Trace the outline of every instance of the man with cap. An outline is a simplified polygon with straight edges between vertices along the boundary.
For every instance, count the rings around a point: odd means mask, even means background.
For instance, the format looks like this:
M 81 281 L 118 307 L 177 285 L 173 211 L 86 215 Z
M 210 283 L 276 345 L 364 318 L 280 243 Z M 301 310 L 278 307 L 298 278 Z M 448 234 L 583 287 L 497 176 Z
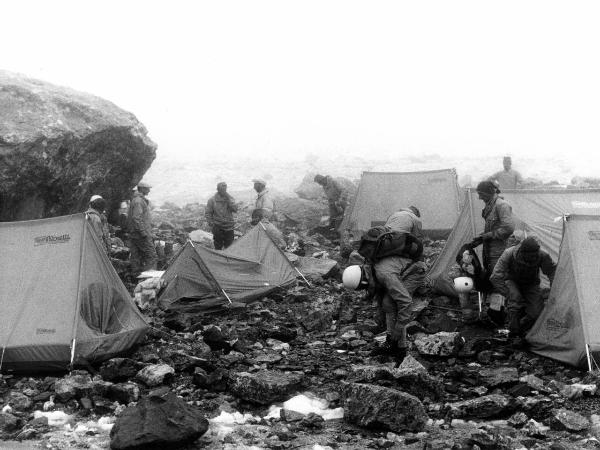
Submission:
M 143 181 L 137 184 L 137 192 L 135 192 L 130 204 L 128 214 L 128 225 L 130 236 L 130 253 L 133 273 L 137 275 L 143 271 L 156 269 L 158 257 L 154 246 L 150 213 L 149 202 L 146 196 L 149 194 L 151 186 Z
M 323 187 L 329 206 L 329 226 L 335 229 L 338 227 L 343 219 L 344 213 L 347 206 L 347 192 L 343 188 L 339 182 L 329 175 L 325 176 L 317 174 L 314 178 L 314 182 L 315 182 Z
M 497 185 L 500 190 L 518 189 L 522 183 L 523 179 L 520 173 L 512 168 L 512 161 L 510 156 L 505 156 L 503 159 L 503 164 L 504 170 L 496 173 L 491 176 L 488 180 L 493 182 Z
M 93 195 L 91 196 L 88 210 L 85 212 L 94 232 L 106 253 L 110 254 L 111 245 L 107 219 L 104 213 L 106 206 L 106 202 L 101 195 Z
M 527 237 L 521 243 L 506 249 L 497 262 L 490 279 L 495 288 L 506 297 L 508 303 L 509 321 L 509 337 L 523 338 L 539 316 L 544 306 L 540 288 L 540 269 L 547 277 L 552 285 L 556 269 L 556 265 L 548 253 L 540 249 L 540 245 L 534 237 Z
M 256 200 L 255 207 L 253 213 L 259 220 L 264 219 L 270 220 L 274 214 L 274 202 L 271 195 L 266 187 L 266 182 L 262 179 L 253 179 L 254 188 L 258 195 Z
M 220 250 L 228 247 L 234 242 L 234 222 L 233 213 L 238 210 L 231 195 L 227 193 L 227 185 L 224 181 L 217 184 L 217 191 L 215 195 L 208 200 L 205 212 L 205 216 L 212 230 L 215 249 Z
M 388 227 L 393 231 L 408 233 L 420 238 L 422 237 L 422 223 L 420 217 L 420 211 L 414 206 L 409 206 L 411 207 L 401 209 L 389 216 L 385 224 Z
M 477 246 L 483 243 L 483 267 L 488 278 L 492 273 L 496 263 L 506 248 L 508 239 L 514 231 L 514 220 L 512 214 L 512 207 L 503 199 L 498 195 L 500 191 L 491 181 L 481 181 L 477 187 L 477 192 L 479 197 L 485 204 L 482 214 L 485 223 L 484 228 L 484 232 L 473 240 L 473 246 Z M 498 314 L 491 311 L 498 311 L 500 308 L 495 307 L 488 310 L 488 314 L 493 321 L 499 325 L 503 325 L 504 317 L 502 314 Z

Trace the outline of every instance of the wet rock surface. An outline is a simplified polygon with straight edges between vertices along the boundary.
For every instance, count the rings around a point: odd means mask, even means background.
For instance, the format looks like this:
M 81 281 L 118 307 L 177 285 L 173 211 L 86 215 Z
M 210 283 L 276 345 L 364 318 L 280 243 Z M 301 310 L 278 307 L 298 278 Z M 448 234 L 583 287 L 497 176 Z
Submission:
M 208 429 L 208 422 L 199 409 L 190 406 L 173 393 L 168 393 L 163 396 L 154 395 L 144 398 L 136 405 L 125 409 L 112 428 L 110 447 L 115 450 L 131 450 L 177 448 L 194 441 L 204 434 Z
M 304 281 L 251 303 L 205 314 L 162 311 L 153 304 L 159 285 L 158 280 L 147 280 L 136 292 L 148 299 L 143 310 L 152 328 L 143 343 L 126 355 L 65 374 L 39 375 L 1 375 L 0 380 L 0 439 L 18 439 L 50 449 L 111 447 L 110 430 L 132 439 L 123 445 L 139 445 L 119 424 L 126 411 L 136 411 L 136 432 L 145 430 L 139 408 L 153 410 L 149 404 L 169 394 L 180 401 L 178 409 L 192 408 L 188 415 L 209 420 L 204 434 L 178 420 L 187 444 L 176 443 L 177 448 L 231 449 L 236 448 L 352 448 L 444 448 L 589 448 L 600 435 L 598 412 L 597 377 L 512 347 L 505 333 L 477 324 L 464 325 L 457 301 L 423 291 L 415 296 L 414 320 L 409 326 L 409 356 L 396 368 L 393 358 L 371 355 L 385 339 L 375 305 L 360 292 L 349 292 L 341 285 L 338 271 L 348 263 L 341 256 L 340 241 L 320 232 L 310 233 L 295 225 L 284 229 L 289 249 L 302 255 L 336 266 L 336 270 L 316 272 L 309 277 L 310 287 Z M 204 225 L 200 207 L 164 209 L 160 233 L 171 242 Z M 163 437 L 152 437 L 156 443 L 172 432 L 167 418 L 155 427 Z M 442 245 L 438 242 L 426 242 L 427 261 L 432 261 Z M 301 406 L 286 403 L 306 393 Z M 144 440 L 152 434 L 143 432 L 134 439 Z
M 393 432 L 414 431 L 421 431 L 424 427 L 428 418 L 421 402 L 415 397 L 404 392 L 380 386 L 358 383 L 344 385 L 343 391 L 346 398 L 344 403 L 345 413 L 345 420 L 363 427 L 388 430 Z

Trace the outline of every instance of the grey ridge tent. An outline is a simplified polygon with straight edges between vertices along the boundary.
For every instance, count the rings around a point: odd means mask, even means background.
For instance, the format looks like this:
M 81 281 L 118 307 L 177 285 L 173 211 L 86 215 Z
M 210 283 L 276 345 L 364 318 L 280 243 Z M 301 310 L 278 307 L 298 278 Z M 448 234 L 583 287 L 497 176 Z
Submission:
M 64 370 L 73 365 L 105 359 L 128 349 L 143 338 L 148 327 L 119 278 L 92 229 L 85 214 L 30 221 L 0 223 L 0 356 L 0 370 L 4 372 L 17 371 L 41 371 Z
M 279 287 L 285 286 L 295 281 L 298 271 L 275 244 L 264 228 L 260 224 L 255 226 L 245 235 L 235 241 L 228 249 L 221 251 L 206 248 L 188 241 L 177 255 L 162 277 L 162 282 L 166 285 L 159 297 L 159 305 L 164 309 L 175 309 L 188 312 L 201 312 L 219 308 L 233 301 L 245 303 L 266 295 Z
M 531 345 L 531 350 L 538 354 L 576 366 L 587 366 L 589 370 L 600 370 L 600 328 L 597 324 L 600 320 L 600 265 L 598 259 L 600 252 L 600 216 L 580 215 L 570 215 L 564 219 L 564 231 L 560 249 L 555 277 L 546 306 L 526 338 Z
M 424 233 L 431 235 L 447 235 L 454 225 L 459 214 L 459 204 L 460 198 L 456 172 L 453 168 L 440 170 L 411 172 L 363 172 L 361 178 L 357 193 L 351 206 L 348 210 L 340 227 L 340 231 L 347 231 L 355 237 L 359 237 L 364 232 L 374 226 L 383 224 L 392 213 L 412 205 L 416 206 L 420 210 Z

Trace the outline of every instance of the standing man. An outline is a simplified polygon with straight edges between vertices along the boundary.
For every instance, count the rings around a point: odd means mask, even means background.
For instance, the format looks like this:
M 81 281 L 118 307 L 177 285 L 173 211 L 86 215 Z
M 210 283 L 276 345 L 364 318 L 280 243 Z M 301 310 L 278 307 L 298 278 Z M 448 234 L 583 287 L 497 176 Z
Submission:
M 234 222 L 233 213 L 238 211 L 232 196 L 227 193 L 227 185 L 224 181 L 217 184 L 217 191 L 215 195 L 208 200 L 207 206 L 205 212 L 205 216 L 212 230 L 215 249 L 220 250 L 225 249 L 233 243 L 234 239 Z
M 402 209 L 390 215 L 384 225 L 388 227 L 393 231 L 397 231 L 411 234 L 416 237 L 422 238 L 422 223 L 420 217 L 420 211 L 414 206 L 410 206 L 410 207 Z
M 130 204 L 128 214 L 128 225 L 130 236 L 130 252 L 133 274 L 138 275 L 142 272 L 148 270 L 155 270 L 157 265 L 157 256 L 153 240 L 149 202 L 146 196 L 150 193 L 151 186 L 143 181 L 137 184 L 137 192 L 135 192 Z
M 540 270 L 547 276 L 552 284 L 556 270 L 556 266 L 549 254 L 540 249 L 539 243 L 532 237 L 527 237 L 521 243 L 507 249 L 503 252 L 494 269 L 490 279 L 495 288 L 507 298 L 509 315 L 509 336 L 518 339 L 524 337 L 540 315 L 544 306 L 540 288 Z
M 107 219 L 104 213 L 106 206 L 106 201 L 99 195 L 93 195 L 90 199 L 89 207 L 86 213 L 93 230 L 106 253 L 110 256 L 111 245 Z
M 316 175 L 315 174 L 314 181 L 323 187 L 329 206 L 329 226 L 335 230 L 341 223 L 343 219 L 345 210 L 347 206 L 347 194 L 340 184 L 330 176 Z
M 264 219 L 272 220 L 274 213 L 274 208 L 275 210 L 274 202 L 271 195 L 266 187 L 266 182 L 262 179 L 253 179 L 254 188 L 258 195 L 256 200 L 254 212 L 251 214 L 259 220 Z
M 523 179 L 520 173 L 512 168 L 512 161 L 510 156 L 505 156 L 503 159 L 503 164 L 504 170 L 496 173 L 489 178 L 489 180 L 495 183 L 501 191 L 502 190 L 519 189 L 523 181 Z
M 514 222 L 512 214 L 512 207 L 504 200 L 498 196 L 499 191 L 491 181 L 483 181 L 478 184 L 477 191 L 479 199 L 485 203 L 485 207 L 482 211 L 482 216 L 485 221 L 484 232 L 473 241 L 474 247 L 483 243 L 483 266 L 487 277 L 490 277 L 498 260 L 506 248 L 508 239 L 514 231 Z M 504 321 L 504 314 L 491 311 L 498 311 L 501 307 L 493 307 L 487 312 L 493 322 L 501 326 Z

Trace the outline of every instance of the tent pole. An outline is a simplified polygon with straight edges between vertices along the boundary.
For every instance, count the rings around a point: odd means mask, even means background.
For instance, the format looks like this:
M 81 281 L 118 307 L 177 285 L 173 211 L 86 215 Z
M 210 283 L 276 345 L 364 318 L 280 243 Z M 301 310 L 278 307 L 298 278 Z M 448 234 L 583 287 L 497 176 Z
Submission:
M 259 222 L 259 223 L 267 236 L 270 239 L 274 246 L 275 246 L 288 262 L 294 269 L 302 278 L 307 285 L 312 288 L 311 284 L 308 281 L 304 276 L 299 270 L 299 269 L 292 264 L 287 258 L 281 249 L 277 245 L 270 236 L 262 222 Z
M 85 251 L 85 241 L 87 237 L 88 226 L 89 227 L 87 214 L 84 214 L 82 237 L 80 245 L 80 253 L 79 270 L 77 286 L 77 291 L 75 309 L 75 316 L 73 322 L 71 353 L 70 363 L 71 369 L 74 361 L 75 355 L 76 336 L 79 315 L 80 313 L 81 287 L 83 276 L 83 267 Z
M 588 371 L 591 372 L 592 372 L 591 356 L 590 354 L 589 347 L 589 346 L 586 342 L 585 349 L 586 347 L 586 351 L 588 366 Z

